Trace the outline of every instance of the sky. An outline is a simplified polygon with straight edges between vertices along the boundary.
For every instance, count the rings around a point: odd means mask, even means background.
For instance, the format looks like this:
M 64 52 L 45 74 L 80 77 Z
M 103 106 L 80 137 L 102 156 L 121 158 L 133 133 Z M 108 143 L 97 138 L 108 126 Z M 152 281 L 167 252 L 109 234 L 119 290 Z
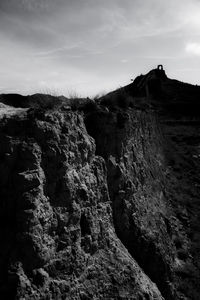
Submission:
M 200 0 L 70 0 L 0 0 L 0 93 L 11 93 L 32 94 L 37 92 L 48 93 L 70 96 L 89 96 L 100 95 L 130 83 L 132 78 L 145 73 L 154 68 L 159 64 L 163 64 L 168 77 L 200 85 Z

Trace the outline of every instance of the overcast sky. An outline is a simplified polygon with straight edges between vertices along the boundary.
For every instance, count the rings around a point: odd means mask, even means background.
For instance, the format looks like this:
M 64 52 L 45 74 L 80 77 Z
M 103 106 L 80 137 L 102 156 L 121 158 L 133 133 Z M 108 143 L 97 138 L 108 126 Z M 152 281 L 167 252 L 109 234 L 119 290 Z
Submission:
M 51 92 L 59 94 L 75 94 L 86 96 L 109 91 L 129 83 L 131 79 L 154 68 L 159 64 L 163 64 L 168 76 L 196 84 L 200 84 L 200 0 L 71 0 L 0 0 L 0 92 L 16 92 L 27 94 L 38 92 Z

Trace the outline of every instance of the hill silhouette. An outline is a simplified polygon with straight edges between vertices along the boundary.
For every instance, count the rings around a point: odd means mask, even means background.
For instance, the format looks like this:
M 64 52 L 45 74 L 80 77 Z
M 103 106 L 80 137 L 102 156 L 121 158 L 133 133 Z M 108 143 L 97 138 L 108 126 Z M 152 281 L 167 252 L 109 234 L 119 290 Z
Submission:
M 168 78 L 164 70 L 154 69 L 144 75 L 141 75 L 135 78 L 136 79 L 132 83 L 106 95 L 102 98 L 102 102 L 109 106 L 109 102 L 114 104 L 118 104 L 122 106 L 128 106 L 137 107 L 146 105 L 158 110 L 162 110 L 163 112 L 175 115 L 178 117 L 187 116 L 198 116 L 200 109 L 200 86 L 190 84 L 186 83 L 173 79 Z M 128 98 L 126 104 L 124 97 Z M 122 101 L 119 101 L 121 97 Z

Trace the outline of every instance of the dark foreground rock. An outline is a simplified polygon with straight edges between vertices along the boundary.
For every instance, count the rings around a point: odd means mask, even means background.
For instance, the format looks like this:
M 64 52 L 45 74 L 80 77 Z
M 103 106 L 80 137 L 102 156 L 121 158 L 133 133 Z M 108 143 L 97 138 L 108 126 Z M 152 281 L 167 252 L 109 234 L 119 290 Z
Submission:
M 1 159 L 0 170 L 0 197 L 1 201 L 0 212 L 0 291 L 1 299 L 162 299 L 161 295 L 156 286 L 146 275 L 124 246 L 116 235 L 113 223 L 112 209 L 107 186 L 107 173 L 105 163 L 102 157 L 95 155 L 95 142 L 87 133 L 81 115 L 73 112 L 36 113 L 23 110 L 11 115 L 4 115 L 1 121 L 0 139 L 1 143 L 0 152 Z

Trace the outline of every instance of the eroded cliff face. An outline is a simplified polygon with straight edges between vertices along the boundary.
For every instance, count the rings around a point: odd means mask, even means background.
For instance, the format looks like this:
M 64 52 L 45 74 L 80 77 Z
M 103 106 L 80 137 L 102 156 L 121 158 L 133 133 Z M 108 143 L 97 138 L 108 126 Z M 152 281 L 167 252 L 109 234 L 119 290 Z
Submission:
M 113 208 L 109 194 L 107 180 L 108 176 L 104 159 L 95 154 L 95 141 L 88 134 L 85 127 L 82 114 L 65 110 L 45 112 L 22 109 L 13 109 L 10 114 L 7 107 L 3 107 L 4 109 L 1 120 L 0 139 L 0 155 L 1 159 L 0 170 L 0 237 L 1 241 L 0 256 L 0 291 L 1 299 L 163 299 L 157 287 L 147 276 L 117 236 L 114 227 L 112 210 L 118 207 Z
M 23 98 L 23 106 L 14 108 L 6 106 L 7 100 L 0 107 L 1 118 L 0 141 L 0 237 L 1 241 L 0 256 L 0 295 L 2 299 L 132 299 L 199 300 L 200 294 L 199 248 L 200 228 L 199 224 L 200 212 L 199 196 L 200 118 L 197 112 L 200 89 L 168 79 L 164 71 L 154 70 L 144 76 L 137 77 L 133 84 L 107 95 L 97 104 L 88 102 L 79 109 L 68 102 L 67 106 L 58 104 L 55 110 L 52 100 L 50 110 L 46 104 L 39 110 L 40 98 L 35 107 L 35 98 Z M 13 96 L 9 96 L 9 105 L 14 102 Z M 188 104 L 191 99 L 192 107 Z
M 190 123 L 189 121 L 182 122 L 162 119 L 158 120 L 153 113 L 136 112 L 130 109 L 125 112 L 119 111 L 115 113 L 98 113 L 89 115 L 86 123 L 88 129 L 95 138 L 97 144 L 98 154 L 105 158 L 108 171 L 108 186 L 112 203 L 114 223 L 117 235 L 134 258 L 153 282 L 155 282 L 165 299 L 199 299 L 199 292 L 199 240 L 199 202 L 198 198 L 199 180 L 199 122 Z M 123 126 L 117 122 L 119 117 L 124 119 Z
M 155 282 L 165 298 L 166 299 L 172 299 L 176 296 L 174 287 L 171 283 L 173 274 L 172 268 L 175 263 L 175 251 L 172 239 L 172 234 L 171 221 L 174 215 L 167 198 L 165 197 L 166 191 L 166 177 L 165 179 L 166 165 L 165 156 L 163 150 L 164 139 L 162 134 L 159 129 L 156 119 L 152 114 L 130 109 L 129 110 L 103 114 L 98 112 L 89 116 L 86 123 L 88 130 L 91 128 L 91 135 L 94 136 L 97 144 L 98 154 L 103 156 L 106 160 L 108 172 L 108 184 L 113 211 L 113 217 L 117 235 L 148 276 Z M 97 127 L 89 126 L 96 121 Z M 119 119 L 124 121 L 119 123 Z

